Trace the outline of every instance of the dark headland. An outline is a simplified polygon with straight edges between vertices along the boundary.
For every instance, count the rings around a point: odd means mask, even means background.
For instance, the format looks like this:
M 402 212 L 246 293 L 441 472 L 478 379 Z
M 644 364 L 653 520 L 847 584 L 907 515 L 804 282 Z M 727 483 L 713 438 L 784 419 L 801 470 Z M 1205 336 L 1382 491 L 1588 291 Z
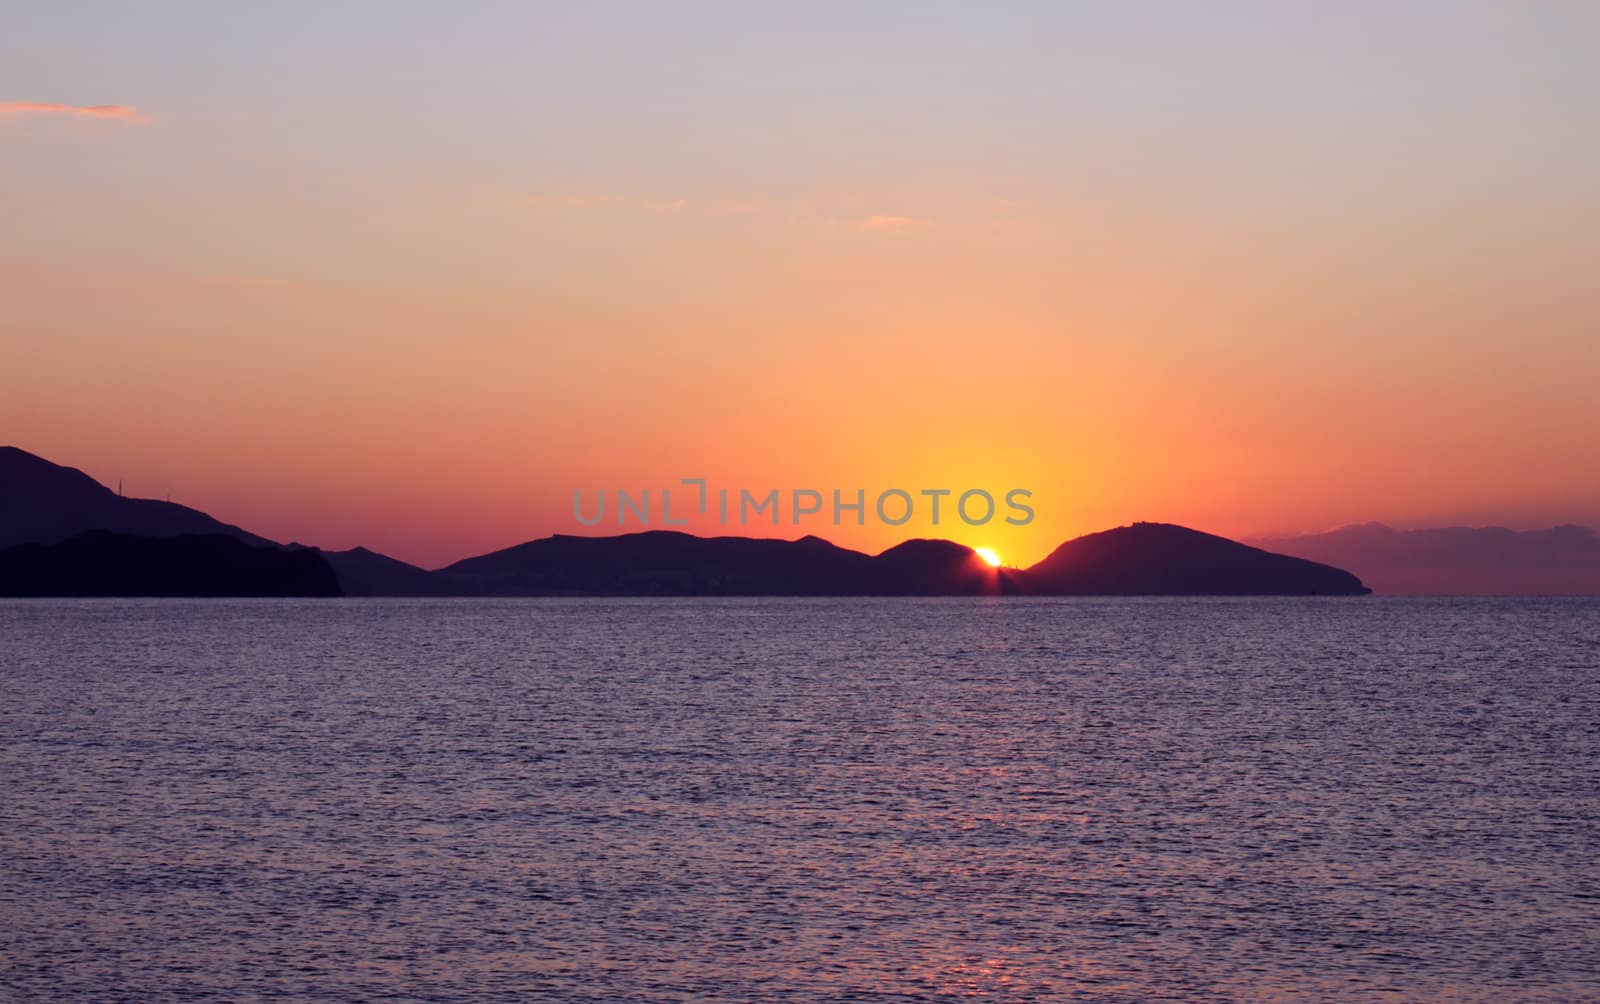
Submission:
M 253 546 L 235 538 L 218 534 L 185 534 L 168 537 L 149 537 L 90 530 L 54 544 L 25 544 L 0 551 L 0 596 L 120 597 L 334 597 L 343 595 L 331 565 L 314 551 Z
M 874 556 L 841 547 L 813 535 L 794 541 L 740 537 L 698 537 L 674 531 L 649 531 L 606 537 L 555 535 L 461 561 L 432 572 L 362 548 L 336 552 L 274 542 L 184 506 L 155 500 L 124 498 L 86 475 L 11 447 L 0 447 L 0 591 L 8 595 L 152 595 L 593 596 L 1360 595 L 1370 592 L 1356 576 L 1326 564 L 1278 554 L 1172 524 L 1139 523 L 1070 540 L 1029 569 L 991 568 L 970 548 L 947 540 L 909 540 Z

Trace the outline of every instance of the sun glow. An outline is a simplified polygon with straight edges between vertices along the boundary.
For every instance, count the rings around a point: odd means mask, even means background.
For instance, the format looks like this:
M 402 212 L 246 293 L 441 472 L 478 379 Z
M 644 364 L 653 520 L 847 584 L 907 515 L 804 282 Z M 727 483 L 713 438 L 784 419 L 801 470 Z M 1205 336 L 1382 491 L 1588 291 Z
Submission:
M 974 552 L 985 562 L 992 567 L 999 567 L 1001 563 L 1000 557 L 993 549 L 985 547 L 974 548 Z

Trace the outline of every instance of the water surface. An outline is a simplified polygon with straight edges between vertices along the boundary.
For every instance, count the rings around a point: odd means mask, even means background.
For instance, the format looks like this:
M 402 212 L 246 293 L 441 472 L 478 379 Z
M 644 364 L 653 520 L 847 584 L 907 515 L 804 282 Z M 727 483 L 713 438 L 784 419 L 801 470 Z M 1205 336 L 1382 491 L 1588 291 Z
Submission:
M 642 1001 L 1178 1000 L 1553 1001 L 1600 999 L 1600 602 L 1592 600 L 1367 600 L 1098 600 L 8 601 L 0 604 L 0 998 L 17 1000 Z

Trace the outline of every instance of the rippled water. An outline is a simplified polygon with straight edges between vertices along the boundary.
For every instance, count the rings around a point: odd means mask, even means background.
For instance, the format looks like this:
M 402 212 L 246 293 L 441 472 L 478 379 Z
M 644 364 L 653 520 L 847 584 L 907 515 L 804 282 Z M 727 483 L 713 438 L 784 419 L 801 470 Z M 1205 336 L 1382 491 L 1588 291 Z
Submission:
M 1589 600 L 939 600 L 858 601 L 31 601 L 0 603 L 0 997 L 25 1001 L 170 999 L 735 1001 L 1076 1000 L 1600 1000 L 1600 602 Z

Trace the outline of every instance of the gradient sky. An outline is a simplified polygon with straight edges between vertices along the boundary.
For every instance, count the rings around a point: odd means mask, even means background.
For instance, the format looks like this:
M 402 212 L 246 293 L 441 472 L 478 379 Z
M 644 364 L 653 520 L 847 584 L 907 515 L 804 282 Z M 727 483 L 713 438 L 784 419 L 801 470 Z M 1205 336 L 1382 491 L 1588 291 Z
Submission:
M 1029 564 L 1067 536 L 1148 518 L 1239 536 L 1323 529 L 1344 523 L 1600 523 L 1600 5 L 1591 3 L 1155 4 L 699 4 L 205 4 L 12 6 L 0 46 L 0 440 L 284 540 L 374 548 L 430 566 L 575 526 L 572 489 L 652 488 L 697 475 L 731 488 L 1031 488 L 1038 517 L 1031 527 L 802 527 L 871 551 L 912 535 L 945 535 Z

